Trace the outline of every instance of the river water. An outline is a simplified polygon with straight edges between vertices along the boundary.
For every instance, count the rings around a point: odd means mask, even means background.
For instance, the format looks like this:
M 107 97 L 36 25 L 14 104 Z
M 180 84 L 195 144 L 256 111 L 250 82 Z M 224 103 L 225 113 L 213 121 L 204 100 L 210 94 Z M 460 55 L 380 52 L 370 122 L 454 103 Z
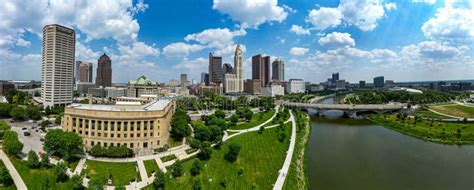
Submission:
M 420 140 L 377 125 L 367 120 L 361 120 L 337 118 L 328 118 L 317 116 L 310 110 L 312 129 L 307 151 L 308 161 L 308 173 L 310 189 L 333 190 L 346 190 L 350 189 L 377 190 L 381 189 L 394 190 L 422 189 L 431 190 L 435 189 L 450 190 L 474 190 L 474 145 L 459 146 L 455 145 L 444 145 Z

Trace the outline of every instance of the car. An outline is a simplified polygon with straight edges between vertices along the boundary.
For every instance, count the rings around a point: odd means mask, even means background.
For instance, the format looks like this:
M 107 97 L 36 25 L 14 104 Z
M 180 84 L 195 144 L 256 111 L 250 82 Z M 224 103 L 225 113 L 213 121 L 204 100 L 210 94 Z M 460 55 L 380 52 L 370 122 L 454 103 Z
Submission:
M 24 131 L 23 134 L 25 136 L 30 136 L 31 135 L 30 132 L 26 131 Z
M 27 128 L 25 127 L 23 127 L 22 130 L 27 130 Z

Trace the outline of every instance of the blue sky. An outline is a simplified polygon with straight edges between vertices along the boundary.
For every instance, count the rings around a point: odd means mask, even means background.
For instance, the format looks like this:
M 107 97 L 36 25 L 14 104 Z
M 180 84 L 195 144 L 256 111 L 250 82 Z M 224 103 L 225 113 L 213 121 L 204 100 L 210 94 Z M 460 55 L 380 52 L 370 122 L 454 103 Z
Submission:
M 44 24 L 57 23 L 74 28 L 77 32 L 76 59 L 95 63 L 104 52 L 110 55 L 113 63 L 113 82 L 126 82 L 143 74 L 152 79 L 163 82 L 179 78 L 179 74 L 186 73 L 199 81 L 200 73 L 207 71 L 207 57 L 209 52 L 223 56 L 225 62 L 232 63 L 235 45 L 243 44 L 245 61 L 244 68 L 245 78 L 249 78 L 251 72 L 249 59 L 252 55 L 263 54 L 282 58 L 285 62 L 286 78 L 301 78 L 307 81 L 319 82 L 329 78 L 332 72 L 340 72 L 340 77 L 353 82 L 360 80 L 371 81 L 374 76 L 383 75 L 396 81 L 465 79 L 474 79 L 474 0 L 448 1 L 424 0 L 344 0 L 340 1 L 278 0 L 196 0 L 182 1 L 164 0 L 146 1 L 119 0 L 87 1 L 5 0 L 0 5 L 0 79 L 39 80 L 41 76 L 41 31 Z

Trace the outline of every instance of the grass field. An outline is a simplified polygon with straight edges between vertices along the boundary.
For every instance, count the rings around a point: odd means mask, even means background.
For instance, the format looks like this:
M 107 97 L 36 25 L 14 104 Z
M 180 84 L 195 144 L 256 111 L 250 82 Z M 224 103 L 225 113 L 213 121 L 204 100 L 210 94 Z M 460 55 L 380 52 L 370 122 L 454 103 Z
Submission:
M 54 171 L 52 168 L 44 169 L 31 169 L 28 167 L 26 162 L 19 159 L 15 157 L 10 156 L 9 158 L 25 183 L 28 189 L 47 189 L 68 190 L 72 188 L 69 180 L 63 183 L 57 183 L 54 175 Z M 48 184 L 48 188 L 44 187 Z
M 467 118 L 474 118 L 474 107 L 465 106 L 456 104 L 449 104 L 447 105 L 443 105 L 431 106 L 430 109 L 441 113 L 458 117 Z
M 416 113 L 417 115 L 422 117 L 425 118 L 443 119 L 451 118 L 453 117 L 449 117 L 442 115 L 440 115 L 431 111 L 427 110 L 417 110 Z
M 230 129 L 246 129 L 257 126 L 258 125 L 266 121 L 272 117 L 274 115 L 275 111 L 276 110 L 272 110 L 267 112 L 262 112 L 254 114 L 252 118 L 249 122 L 240 123 L 235 126 L 230 126 Z
M 289 144 L 289 139 L 291 131 L 291 124 L 285 126 L 285 131 L 287 138 L 282 142 L 278 141 L 279 132 L 277 128 L 267 129 L 261 134 L 253 132 L 237 136 L 224 143 L 220 150 L 214 150 L 211 159 L 205 163 L 200 175 L 193 177 L 190 173 L 190 169 L 195 158 L 188 160 L 183 163 L 185 170 L 184 176 L 177 178 L 171 178 L 167 177 L 166 185 L 166 189 L 192 189 L 192 185 L 195 178 L 199 178 L 202 181 L 203 189 L 226 189 L 221 186 L 221 181 L 225 179 L 227 183 L 227 189 L 272 189 L 272 184 L 274 184 L 278 175 L 278 170 L 282 167 Z M 223 158 L 228 149 L 229 143 L 239 143 L 242 147 L 240 153 L 236 162 L 230 163 Z M 242 176 L 238 174 L 239 168 L 243 170 Z M 144 189 L 152 189 L 150 186 Z
M 0 184 L 0 189 L 3 190 L 13 190 L 17 189 L 14 183 L 12 181 L 12 184 L 8 186 L 4 186 L 3 184 Z M 0 160 L 0 167 L 2 167 L 6 168 L 2 160 Z
M 309 189 L 309 185 L 307 173 L 307 156 L 305 155 L 306 151 L 306 146 L 309 139 L 309 135 L 311 131 L 308 121 L 307 117 L 306 119 L 307 114 L 302 112 L 302 118 L 298 118 L 304 121 L 304 125 L 297 128 L 296 142 L 292 160 L 283 188 L 285 190 L 304 190 Z M 296 113 L 295 116 L 296 118 Z
M 173 154 L 166 156 L 160 158 L 162 162 L 166 162 L 176 159 L 176 156 Z
M 177 141 L 172 138 L 169 138 L 168 144 L 170 147 L 171 148 L 176 147 L 182 145 L 182 141 Z
M 136 170 L 136 162 L 125 162 L 121 163 L 113 162 L 103 162 L 97 161 L 87 160 L 87 166 L 86 175 L 91 178 L 98 177 L 106 181 L 108 178 L 109 174 L 111 174 L 113 178 L 113 184 L 117 186 L 118 185 L 123 185 L 123 186 L 127 185 L 132 181 L 136 179 L 140 180 Z
M 385 118 L 381 115 L 371 115 L 369 118 L 373 121 L 379 124 L 389 128 L 403 133 L 412 136 L 429 141 L 437 142 L 447 144 L 474 144 L 474 123 L 461 123 L 441 122 L 434 120 L 420 120 L 415 123 L 414 119 L 407 118 L 403 120 L 397 119 L 396 115 L 389 115 Z
M 159 170 L 158 166 L 155 160 L 153 159 L 149 160 L 145 160 L 144 163 L 147 173 L 147 176 L 150 177 L 152 173 L 158 170 Z

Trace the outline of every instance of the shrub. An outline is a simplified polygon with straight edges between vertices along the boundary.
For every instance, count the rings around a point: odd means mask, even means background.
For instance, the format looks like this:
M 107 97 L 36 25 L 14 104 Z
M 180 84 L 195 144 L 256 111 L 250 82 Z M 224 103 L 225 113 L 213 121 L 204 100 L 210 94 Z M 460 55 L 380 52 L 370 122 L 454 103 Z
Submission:
M 13 184 L 13 180 L 8 171 L 6 167 L 5 166 L 1 166 L 3 167 L 0 167 L 0 183 L 4 185 L 5 186 L 9 186 Z
M 104 157 L 119 158 L 123 158 L 130 157 L 134 155 L 133 150 L 125 146 L 118 146 L 102 147 L 99 145 L 97 144 L 93 146 L 89 153 L 93 156 L 98 157 Z
M 172 176 L 176 178 L 182 176 L 184 173 L 184 169 L 180 161 L 178 161 L 180 160 L 176 161 L 172 168 Z
M 23 145 L 20 141 L 19 141 L 17 133 L 13 131 L 9 130 L 5 132 L 4 133 L 3 140 L 4 138 L 3 145 L 4 149 L 8 154 L 15 155 L 22 151 Z
M 82 181 L 80 177 L 80 176 L 77 175 L 73 175 L 71 178 L 71 186 L 72 190 L 83 190 L 85 189 L 83 185 L 82 186 Z
M 227 186 L 227 181 L 225 178 L 221 180 L 220 185 L 224 188 L 228 187 Z
M 225 157 L 226 160 L 230 162 L 235 162 L 237 159 L 239 152 L 240 154 L 241 147 L 240 145 L 236 143 L 233 143 L 229 145 L 229 149 L 227 153 L 226 153 L 224 157 Z
M 153 188 L 156 189 L 164 189 L 165 187 L 165 174 L 160 170 L 158 170 L 155 174 L 155 178 L 153 182 Z
M 46 154 L 42 154 L 41 157 L 41 166 L 45 168 L 49 167 L 50 165 L 50 160 L 48 155 Z
M 67 168 L 65 164 L 62 162 L 60 163 L 58 163 L 54 168 L 54 174 L 56 178 L 56 181 L 59 182 L 63 182 L 67 180 L 68 178 L 67 172 Z
M 20 107 L 13 107 L 15 108 L 11 109 L 10 114 L 11 117 L 16 120 L 25 120 L 27 117 L 27 115 L 24 108 Z
M 196 178 L 193 183 L 192 190 L 201 190 L 202 188 L 202 182 L 197 178 Z
M 286 138 L 286 133 L 284 132 L 280 132 L 279 137 L 278 141 L 279 140 L 281 142 L 283 142 Z
M 28 159 L 27 157 L 28 165 L 31 168 L 38 168 L 40 165 L 39 158 L 35 151 L 31 150 L 28 153 Z
M 200 160 L 194 160 L 194 161 L 190 170 L 191 175 L 195 176 L 199 174 L 201 169 L 202 169 L 202 164 Z
M 264 134 L 263 133 L 265 129 L 262 125 L 259 129 L 258 133 L 260 134 Z

